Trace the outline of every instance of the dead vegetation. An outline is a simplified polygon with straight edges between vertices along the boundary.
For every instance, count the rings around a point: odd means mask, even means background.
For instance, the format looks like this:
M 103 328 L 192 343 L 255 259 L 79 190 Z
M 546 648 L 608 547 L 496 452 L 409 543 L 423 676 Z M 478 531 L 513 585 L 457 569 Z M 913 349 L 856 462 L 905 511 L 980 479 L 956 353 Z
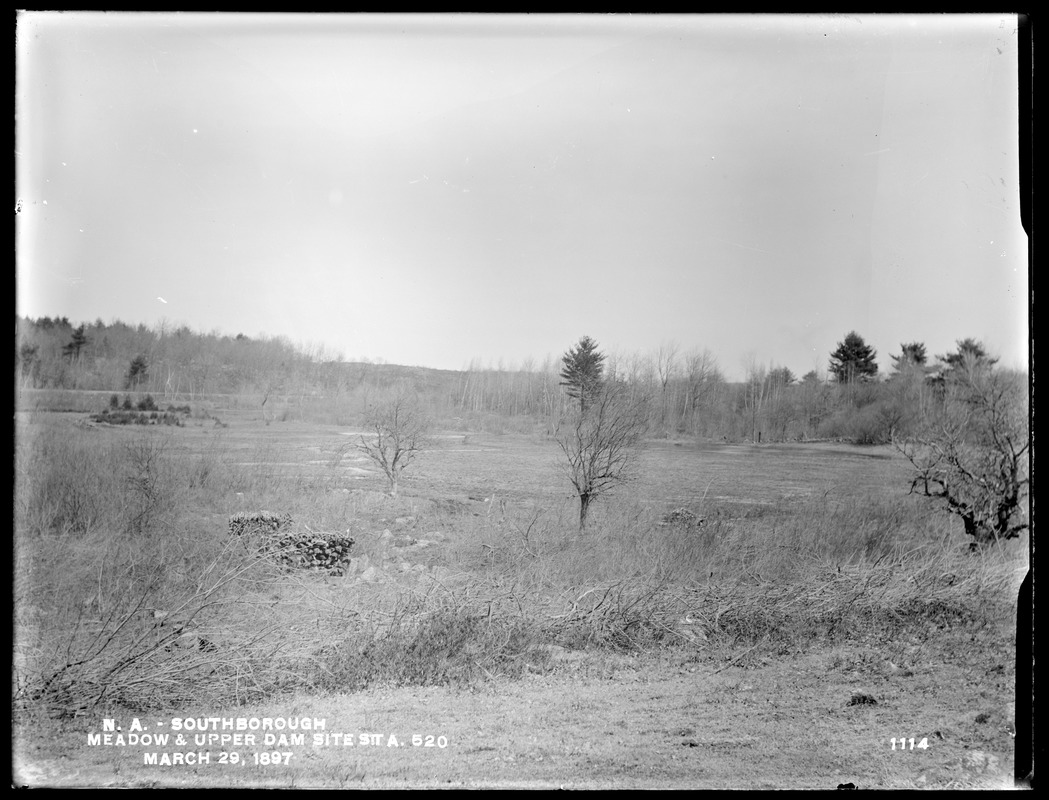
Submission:
M 294 692 L 322 695 L 387 686 L 468 686 L 565 670 L 569 655 L 681 653 L 723 667 L 855 643 L 982 636 L 1009 617 L 1021 554 L 1004 545 L 975 560 L 967 555 L 940 516 L 895 486 L 873 484 L 846 492 L 806 492 L 774 504 L 742 504 L 713 497 L 705 479 L 689 504 L 648 504 L 645 484 L 594 507 L 582 537 L 573 503 L 496 496 L 466 483 L 455 493 L 434 489 L 442 470 L 437 452 L 413 482 L 419 492 L 393 499 L 382 491 L 383 477 L 347 487 L 342 464 L 322 457 L 311 478 L 287 463 L 310 458 L 309 450 L 283 451 L 278 439 L 250 444 L 225 432 L 149 433 L 146 439 L 82 430 L 44 419 L 22 427 L 18 439 L 15 698 L 24 712 L 70 717 L 103 707 L 154 709 L 209 703 L 218 707 L 260 702 Z M 312 529 L 348 531 L 356 539 L 350 568 L 342 578 L 290 570 L 226 533 L 230 514 L 254 508 L 277 509 Z M 550 444 L 528 444 L 532 459 L 555 453 Z M 516 469 L 529 476 L 536 468 L 518 452 Z

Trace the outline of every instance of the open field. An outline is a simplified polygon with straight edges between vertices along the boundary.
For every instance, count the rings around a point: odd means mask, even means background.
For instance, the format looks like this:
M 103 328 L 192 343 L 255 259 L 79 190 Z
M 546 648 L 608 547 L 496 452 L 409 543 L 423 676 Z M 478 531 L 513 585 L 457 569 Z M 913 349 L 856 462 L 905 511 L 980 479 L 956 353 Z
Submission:
M 577 511 L 553 441 L 540 436 L 482 434 L 448 428 L 405 474 L 398 498 L 386 496 L 380 473 L 354 449 L 354 428 L 290 420 L 266 425 L 254 409 L 194 409 L 181 428 L 87 425 L 85 413 L 19 412 L 16 423 L 15 781 L 33 786 L 165 786 L 390 787 L 454 786 L 755 788 L 856 786 L 942 788 L 1005 786 L 1011 784 L 1015 597 L 1027 563 L 1026 538 L 979 557 L 969 557 L 961 527 L 926 501 L 907 495 L 907 464 L 890 449 L 824 444 L 759 446 L 648 441 L 641 455 L 636 480 L 595 503 L 587 533 L 576 531 Z M 229 544 L 229 515 L 262 510 L 290 514 L 296 530 L 350 532 L 356 557 L 347 576 L 280 571 L 257 554 Z M 171 731 L 171 718 L 322 718 L 325 734 L 348 733 L 351 746 L 326 741 L 266 745 L 202 740 L 160 746 L 87 744 L 110 717 L 128 734 L 136 717 L 149 734 Z M 192 618 L 190 647 L 153 647 L 158 612 Z M 210 763 L 146 764 L 147 754 L 206 753 Z M 667 513 L 683 507 L 703 524 L 665 523 Z

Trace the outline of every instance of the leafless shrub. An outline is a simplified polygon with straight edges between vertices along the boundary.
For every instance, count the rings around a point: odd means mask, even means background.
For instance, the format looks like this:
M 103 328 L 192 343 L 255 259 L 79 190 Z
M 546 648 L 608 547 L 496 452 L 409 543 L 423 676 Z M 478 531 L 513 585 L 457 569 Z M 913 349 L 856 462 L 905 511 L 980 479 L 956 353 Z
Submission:
M 173 480 L 166 463 L 166 452 L 171 440 L 157 436 L 145 435 L 124 443 L 123 471 L 126 525 L 129 534 L 138 535 L 151 528 L 158 517 L 172 508 L 175 502 Z
M 215 624 L 229 607 L 247 602 L 241 580 L 251 572 L 257 558 L 244 558 L 235 547 L 225 547 L 209 556 L 200 553 L 193 579 L 174 580 L 169 573 L 183 558 L 174 550 L 154 554 L 141 547 L 101 548 L 92 562 L 66 563 L 61 587 L 47 592 L 42 586 L 25 594 L 16 614 L 16 639 L 20 656 L 16 664 L 18 690 L 15 699 L 49 711 L 53 716 L 72 717 L 109 704 L 142 709 L 200 699 L 202 689 L 229 693 L 230 685 L 221 675 L 233 663 L 254 651 L 231 651 L 221 637 L 222 626 Z M 57 548 L 53 555 L 72 557 L 73 550 Z M 260 625 L 253 628 L 256 635 L 265 629 Z
M 491 585 L 452 590 L 435 582 L 426 590 L 399 594 L 391 601 L 364 611 L 352 627 L 344 627 L 317 650 L 304 669 L 304 683 L 313 690 L 359 691 L 377 684 L 462 686 L 494 677 L 518 677 L 544 657 L 542 631 L 538 621 L 526 616 L 513 591 L 500 591 Z
M 986 363 L 968 365 L 955 371 L 945 383 L 942 411 L 937 421 L 918 434 L 894 443 L 914 468 L 910 492 L 943 501 L 948 512 L 961 518 L 973 549 L 981 549 L 991 543 L 1015 538 L 1029 526 L 1023 513 L 1029 483 L 1028 465 L 1030 440 L 1026 400 L 1020 376 L 1003 372 Z

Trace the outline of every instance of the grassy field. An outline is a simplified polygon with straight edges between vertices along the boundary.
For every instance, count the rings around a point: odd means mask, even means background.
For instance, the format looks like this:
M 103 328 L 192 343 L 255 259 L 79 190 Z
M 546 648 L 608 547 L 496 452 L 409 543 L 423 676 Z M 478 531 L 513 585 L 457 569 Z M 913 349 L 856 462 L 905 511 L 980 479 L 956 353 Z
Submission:
M 93 425 L 78 411 L 25 410 L 16 417 L 14 718 L 16 782 L 33 786 L 173 786 L 388 787 L 452 786 L 753 788 L 861 786 L 947 789 L 1010 785 L 1015 597 L 1027 563 L 1026 539 L 978 557 L 968 556 L 963 531 L 936 507 L 909 495 L 906 464 L 889 449 L 823 444 L 756 446 L 659 441 L 645 443 L 634 481 L 595 503 L 586 533 L 576 530 L 578 511 L 552 439 L 446 429 L 404 476 L 398 498 L 388 497 L 379 472 L 355 450 L 352 427 L 294 421 L 266 423 L 254 408 L 194 408 L 181 427 Z M 348 532 L 357 542 L 347 576 L 287 571 L 227 534 L 230 514 L 264 510 L 291 515 L 294 531 Z M 194 729 L 176 746 L 171 720 L 213 718 L 324 720 L 324 729 L 280 743 L 210 740 Z M 172 732 L 169 744 L 91 743 L 110 718 L 128 734 Z

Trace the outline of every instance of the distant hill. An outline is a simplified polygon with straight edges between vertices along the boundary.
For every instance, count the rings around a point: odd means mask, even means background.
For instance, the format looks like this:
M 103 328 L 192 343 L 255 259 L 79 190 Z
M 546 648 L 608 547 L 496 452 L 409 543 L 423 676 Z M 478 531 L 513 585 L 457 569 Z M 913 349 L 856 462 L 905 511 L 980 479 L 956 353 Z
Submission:
M 457 386 L 468 374 L 462 371 L 382 363 L 359 362 L 344 361 L 337 364 L 336 369 L 343 371 L 353 386 L 364 382 L 379 387 L 386 387 L 406 380 L 422 393 L 430 391 L 446 391 Z

